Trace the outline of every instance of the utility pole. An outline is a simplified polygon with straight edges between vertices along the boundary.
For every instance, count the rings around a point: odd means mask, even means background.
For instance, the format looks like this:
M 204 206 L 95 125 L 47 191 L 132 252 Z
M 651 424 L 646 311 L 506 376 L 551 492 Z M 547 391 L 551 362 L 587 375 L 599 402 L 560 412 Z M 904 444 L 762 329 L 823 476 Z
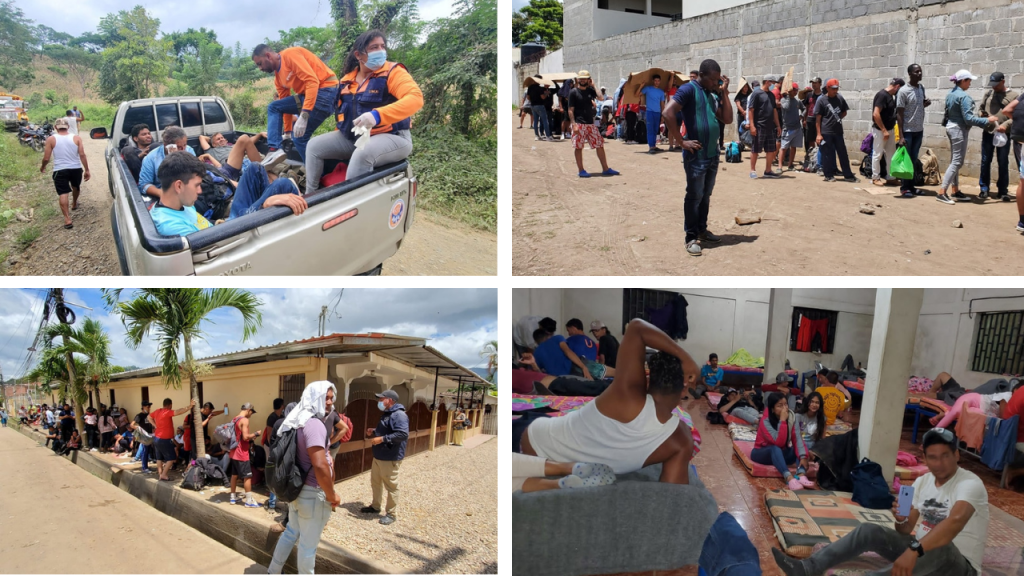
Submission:
M 321 309 L 318 322 L 319 330 L 319 336 L 322 337 L 325 335 L 325 329 L 328 306 L 324 305 Z
M 0 407 L 3 407 L 5 411 L 9 412 L 9 408 L 7 404 L 6 385 L 3 376 L 2 370 L 2 366 L 0 366 Z

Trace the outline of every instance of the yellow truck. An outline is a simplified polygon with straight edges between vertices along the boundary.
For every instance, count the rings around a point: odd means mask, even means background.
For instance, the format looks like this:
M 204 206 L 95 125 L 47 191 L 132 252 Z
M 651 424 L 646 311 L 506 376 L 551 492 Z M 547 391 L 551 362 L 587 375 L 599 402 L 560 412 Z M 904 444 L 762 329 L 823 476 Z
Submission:
M 19 123 L 28 121 L 27 109 L 28 107 L 24 99 L 17 95 L 0 92 L 0 121 L 2 121 L 5 129 L 11 131 L 17 130 Z

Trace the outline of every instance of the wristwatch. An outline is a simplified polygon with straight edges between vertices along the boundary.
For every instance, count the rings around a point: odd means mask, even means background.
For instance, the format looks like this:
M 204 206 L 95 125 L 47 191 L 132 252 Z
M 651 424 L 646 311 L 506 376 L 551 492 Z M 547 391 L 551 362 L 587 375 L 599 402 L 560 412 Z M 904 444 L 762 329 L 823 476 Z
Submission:
M 919 557 L 923 557 L 925 553 L 921 544 L 917 539 L 912 539 L 909 545 L 909 549 L 916 552 Z

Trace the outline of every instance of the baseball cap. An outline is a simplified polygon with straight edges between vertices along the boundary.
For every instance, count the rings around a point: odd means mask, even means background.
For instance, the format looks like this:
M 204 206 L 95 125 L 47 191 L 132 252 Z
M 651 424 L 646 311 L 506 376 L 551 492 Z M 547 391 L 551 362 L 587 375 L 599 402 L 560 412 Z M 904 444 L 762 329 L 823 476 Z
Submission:
M 1004 73 L 997 71 L 990 75 L 989 82 L 989 87 L 994 87 L 1005 79 Z
M 968 79 L 975 80 L 979 78 L 970 73 L 972 72 L 965 69 L 961 69 L 951 76 L 951 81 L 957 82 Z
M 69 128 L 69 123 L 66 117 L 62 117 L 55 120 L 54 125 L 53 123 L 55 129 L 65 128 L 65 129 Z
M 767 82 L 772 82 L 776 83 L 778 82 L 778 78 L 776 76 L 772 75 L 767 75 L 762 78 L 762 83 Z
M 830 78 L 826 84 L 826 87 L 829 88 L 834 87 L 838 88 L 839 86 L 839 81 L 834 78 Z
M 602 321 L 598 320 L 593 320 L 590 325 L 590 329 L 591 331 L 595 331 L 604 328 L 606 328 L 606 326 Z
M 146 406 L 150 406 L 154 403 L 147 401 L 143 401 L 141 405 L 144 407 Z
M 250 410 L 254 413 L 256 413 L 256 411 L 253 406 L 252 404 L 247 402 L 242 405 L 241 410 Z
M 789 383 L 790 381 L 789 376 L 784 372 L 780 372 L 776 377 L 776 383 L 778 384 L 785 383 Z
M 812 85 L 814 83 L 821 83 L 822 81 L 823 80 L 819 77 L 816 77 L 811 80 Z
M 727 391 L 726 395 L 727 395 L 738 392 L 735 388 L 729 388 Z
M 393 400 L 397 402 L 399 400 L 398 396 L 396 392 L 392 390 L 385 390 L 384 392 L 374 395 L 378 398 L 388 398 Z
M 586 70 L 580 70 L 578 74 L 577 75 L 578 78 L 585 79 L 589 79 L 590 75 L 588 71 Z
M 794 82 L 793 81 L 791 89 L 794 90 L 799 90 L 799 86 L 798 83 Z

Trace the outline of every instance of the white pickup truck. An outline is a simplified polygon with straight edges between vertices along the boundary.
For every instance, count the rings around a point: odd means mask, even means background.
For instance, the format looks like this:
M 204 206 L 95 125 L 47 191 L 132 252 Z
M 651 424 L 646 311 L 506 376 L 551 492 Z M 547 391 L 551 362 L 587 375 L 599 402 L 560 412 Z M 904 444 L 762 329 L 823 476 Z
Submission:
M 149 213 L 154 201 L 141 193 L 120 153 L 134 124 L 148 124 L 157 143 L 165 127 L 178 126 L 185 130 L 190 146 L 199 153 L 198 136 L 222 132 L 232 143 L 241 132 L 236 132 L 227 104 L 219 97 L 172 97 L 144 99 L 121 103 L 109 131 L 104 127 L 92 129 L 91 139 L 110 138 L 105 154 L 110 190 L 114 200 L 109 217 L 123 275 L 379 275 L 384 261 L 397 252 L 414 219 L 417 184 L 408 161 L 380 166 L 370 174 L 321 189 L 305 198 L 309 207 L 302 215 L 294 215 L 288 207 L 273 206 L 182 237 L 159 235 Z M 265 154 L 267 145 L 263 140 L 256 146 Z M 288 159 L 300 159 L 293 150 Z

